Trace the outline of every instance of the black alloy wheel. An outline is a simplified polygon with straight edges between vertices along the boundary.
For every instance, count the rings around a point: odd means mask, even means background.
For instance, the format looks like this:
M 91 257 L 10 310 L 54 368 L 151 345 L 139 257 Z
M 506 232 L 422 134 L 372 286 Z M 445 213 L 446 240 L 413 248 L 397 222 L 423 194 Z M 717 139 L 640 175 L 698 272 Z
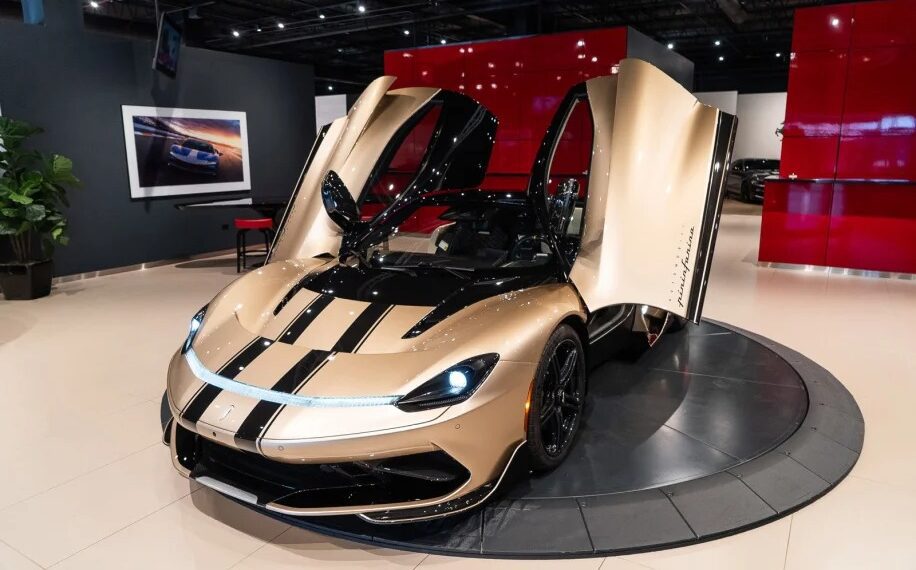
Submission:
M 532 396 L 532 403 L 528 418 L 528 447 L 532 468 L 539 471 L 551 469 L 560 464 L 568 453 L 579 427 L 585 401 L 586 385 L 586 370 L 584 349 L 578 334 L 569 325 L 561 325 L 551 336 L 545 348 L 536 376 Z

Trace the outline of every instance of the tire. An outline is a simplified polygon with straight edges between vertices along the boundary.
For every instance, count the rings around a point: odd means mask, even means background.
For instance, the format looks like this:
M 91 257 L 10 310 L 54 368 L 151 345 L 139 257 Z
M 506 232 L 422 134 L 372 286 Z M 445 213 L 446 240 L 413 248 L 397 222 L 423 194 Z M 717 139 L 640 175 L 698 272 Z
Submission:
M 569 452 L 580 425 L 585 402 L 586 384 L 586 366 L 584 349 L 580 337 L 571 326 L 562 324 L 554 331 L 546 344 L 535 376 L 527 425 L 527 445 L 531 469 L 535 471 L 546 471 L 559 466 Z
M 742 182 L 740 196 L 741 201 L 748 203 L 753 201 L 752 199 L 749 186 L 747 182 Z

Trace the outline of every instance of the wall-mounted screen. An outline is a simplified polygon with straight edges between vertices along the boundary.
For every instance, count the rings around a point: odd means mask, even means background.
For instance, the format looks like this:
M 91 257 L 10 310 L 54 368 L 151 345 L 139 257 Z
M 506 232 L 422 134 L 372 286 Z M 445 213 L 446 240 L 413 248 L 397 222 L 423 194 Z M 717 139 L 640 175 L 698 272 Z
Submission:
M 159 24 L 159 30 L 153 64 L 153 68 L 173 78 L 176 76 L 178 67 L 182 35 L 181 29 L 168 15 L 162 14 Z
M 246 112 L 128 106 L 124 105 L 122 111 L 132 199 L 251 190 Z

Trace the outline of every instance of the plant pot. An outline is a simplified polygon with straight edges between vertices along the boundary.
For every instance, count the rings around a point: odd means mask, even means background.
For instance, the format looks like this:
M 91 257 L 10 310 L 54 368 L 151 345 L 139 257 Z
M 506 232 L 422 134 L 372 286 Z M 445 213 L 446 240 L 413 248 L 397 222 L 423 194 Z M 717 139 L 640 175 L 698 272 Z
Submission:
M 8 263 L 0 264 L 0 288 L 7 300 L 30 300 L 50 295 L 53 267 L 52 260 L 35 262 L 19 263 Z

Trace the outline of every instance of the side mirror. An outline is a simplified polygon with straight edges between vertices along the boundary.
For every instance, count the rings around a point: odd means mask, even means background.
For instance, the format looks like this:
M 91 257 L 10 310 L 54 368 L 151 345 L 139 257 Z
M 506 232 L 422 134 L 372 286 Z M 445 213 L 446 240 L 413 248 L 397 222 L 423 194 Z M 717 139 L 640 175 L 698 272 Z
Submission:
M 557 191 L 555 195 L 551 197 L 548 207 L 548 211 L 550 230 L 555 236 L 565 236 L 571 221 L 579 191 L 579 184 L 577 180 L 573 179 L 567 179 L 560 183 Z
M 350 192 L 337 173 L 331 170 L 327 174 L 322 184 L 321 195 L 324 207 L 329 216 L 340 228 L 346 232 L 354 228 L 360 220 L 358 208 Z

